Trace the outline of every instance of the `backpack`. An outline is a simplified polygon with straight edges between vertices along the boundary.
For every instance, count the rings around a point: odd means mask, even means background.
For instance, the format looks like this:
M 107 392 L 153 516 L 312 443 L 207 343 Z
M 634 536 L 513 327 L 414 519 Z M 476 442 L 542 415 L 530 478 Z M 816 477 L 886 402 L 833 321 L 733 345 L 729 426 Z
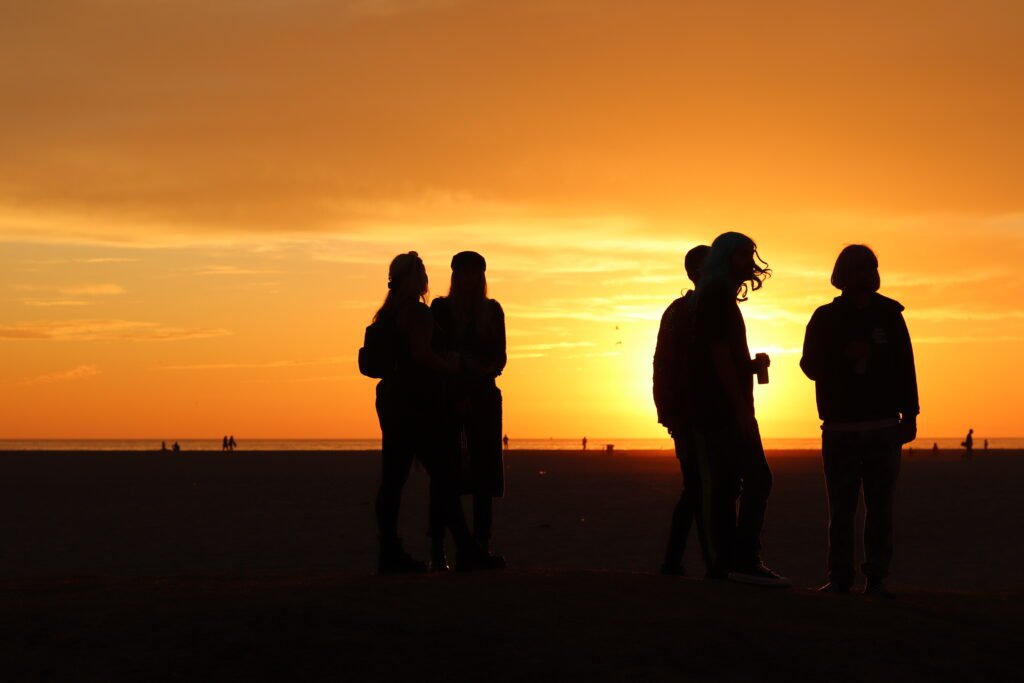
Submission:
M 360 373 L 368 377 L 380 379 L 393 374 L 397 365 L 396 338 L 394 327 L 389 318 L 382 316 L 366 327 L 363 346 L 359 349 L 358 358 L 358 365 Z

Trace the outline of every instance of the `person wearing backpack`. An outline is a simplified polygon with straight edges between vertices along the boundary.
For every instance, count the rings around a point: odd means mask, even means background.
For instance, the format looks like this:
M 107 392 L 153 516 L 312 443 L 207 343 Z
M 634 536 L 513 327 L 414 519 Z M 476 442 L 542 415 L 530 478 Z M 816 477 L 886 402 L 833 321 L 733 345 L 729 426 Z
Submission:
M 436 297 L 430 305 L 435 321 L 435 348 L 443 352 L 458 353 L 463 362 L 462 372 L 445 377 L 445 407 L 448 419 L 443 433 L 444 445 L 460 463 L 462 452 L 466 451 L 468 471 L 460 480 L 460 493 L 473 495 L 473 535 L 483 550 L 489 549 L 493 516 L 493 498 L 504 496 L 504 469 L 502 449 L 502 394 L 495 381 L 505 367 L 507 360 L 504 312 L 498 301 L 487 297 L 486 262 L 483 256 L 474 251 L 462 251 L 451 259 L 452 276 L 448 297 Z M 435 567 L 445 568 L 444 527 L 439 520 L 431 520 L 432 562 Z
M 404 549 L 398 534 L 398 518 L 401 495 L 414 459 L 418 457 L 430 476 L 430 498 L 431 516 L 442 521 L 452 532 L 464 569 L 489 568 L 492 562 L 471 536 L 461 510 L 455 480 L 454 461 L 437 447 L 436 431 L 444 418 L 439 412 L 442 376 L 457 373 L 462 365 L 457 354 L 440 357 L 432 349 L 433 321 L 425 300 L 428 282 L 424 263 L 415 251 L 395 256 L 389 267 L 388 293 L 366 334 L 366 342 L 359 355 L 360 371 L 380 377 L 376 390 L 376 408 L 382 433 L 381 480 L 376 501 L 376 513 L 379 536 L 379 573 L 426 572 L 426 564 L 411 557 Z

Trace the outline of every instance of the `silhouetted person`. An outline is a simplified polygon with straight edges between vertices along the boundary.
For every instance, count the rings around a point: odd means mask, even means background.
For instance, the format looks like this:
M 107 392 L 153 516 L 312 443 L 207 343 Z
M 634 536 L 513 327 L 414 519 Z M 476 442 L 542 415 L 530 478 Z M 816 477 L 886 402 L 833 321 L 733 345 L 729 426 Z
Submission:
M 403 548 L 398 533 L 398 518 L 401 494 L 414 458 L 418 457 L 430 476 L 430 515 L 451 529 L 458 548 L 460 568 L 471 569 L 488 567 L 493 564 L 472 538 L 466 525 L 459 502 L 455 478 L 455 463 L 451 453 L 439 447 L 438 433 L 445 418 L 441 409 L 441 376 L 458 373 L 462 364 L 455 354 L 445 357 L 438 356 L 432 349 L 433 323 L 430 310 L 423 301 L 427 293 L 428 279 L 423 262 L 414 251 L 394 257 L 389 268 L 388 293 L 383 304 L 374 317 L 375 339 L 386 348 L 368 355 L 386 355 L 388 361 L 376 389 L 376 407 L 382 433 L 381 480 L 376 502 L 376 510 L 380 544 L 378 569 L 381 573 L 426 572 L 426 564 L 410 557 Z
M 968 433 L 961 445 L 965 449 L 963 457 L 969 460 L 973 458 L 973 429 L 969 429 Z
M 224 451 L 228 451 L 229 449 L 229 445 L 228 436 L 224 434 L 222 441 L 222 452 Z
M 228 447 L 230 451 L 234 451 L 237 447 L 237 443 L 233 435 L 230 435 L 228 439 Z
M 766 586 L 789 586 L 789 581 L 766 566 L 760 558 L 760 536 L 773 477 L 765 457 L 754 409 L 753 374 L 766 369 L 770 361 L 765 354 L 753 360 L 747 344 L 746 328 L 738 303 L 745 300 L 747 291 L 760 289 L 770 272 L 758 255 L 755 243 L 744 234 L 729 232 L 714 239 L 698 285 L 694 305 L 694 350 L 693 357 L 694 385 L 700 398 L 696 403 L 694 455 L 701 470 L 709 472 L 710 490 L 702 490 L 702 506 L 710 512 L 710 522 L 707 552 L 713 568 L 709 576 Z
M 161 450 L 162 452 L 166 452 L 168 451 L 168 447 L 167 446 L 166 441 L 162 441 L 161 446 Z
M 913 349 L 900 304 L 877 293 L 880 286 L 877 257 L 865 245 L 849 245 L 839 253 L 830 281 L 842 294 L 815 311 L 806 329 L 801 369 L 815 382 L 818 411 L 822 422 L 822 452 L 829 507 L 828 583 L 820 590 L 847 594 L 854 581 L 854 518 L 862 488 L 866 511 L 864 533 L 865 561 L 861 568 L 867 579 L 865 594 L 891 598 L 883 583 L 889 572 L 893 549 L 893 511 L 901 445 L 912 442 L 916 436 L 919 407 Z
M 505 434 L 502 439 L 503 447 L 506 452 L 509 448 L 509 438 L 507 434 Z
M 933 454 L 938 454 L 939 450 L 939 448 L 937 442 L 933 442 Z
M 983 442 L 983 450 L 986 451 L 987 451 L 989 447 L 989 443 L 988 439 L 985 439 Z
M 585 451 L 587 450 L 587 446 L 588 442 L 586 435 L 582 439 L 582 450 Z
M 175 441 L 172 446 L 172 451 L 176 453 L 180 452 L 181 450 L 180 444 L 176 441 Z
M 434 340 L 435 348 L 441 354 L 455 353 L 463 360 L 461 372 L 445 377 L 445 407 L 448 420 L 444 443 L 457 456 L 464 447 L 469 459 L 469 474 L 461 484 L 461 492 L 473 495 L 473 531 L 476 541 L 485 552 L 489 551 L 493 521 L 493 498 L 504 496 L 504 475 L 502 431 L 502 396 L 495 379 L 502 373 L 507 361 L 504 313 L 499 303 L 487 297 L 486 264 L 484 257 L 472 250 L 457 253 L 451 260 L 452 274 L 448 296 L 435 298 L 430 308 L 436 327 Z M 439 567 L 444 567 L 444 528 L 438 519 L 431 521 L 433 563 Z
M 665 426 L 673 440 L 682 476 L 682 488 L 673 512 L 669 537 L 661 572 L 668 575 L 683 575 L 682 559 L 689 533 L 698 505 L 700 476 L 695 458 L 687 456 L 693 450 L 694 394 L 692 371 L 693 304 L 695 299 L 694 292 L 689 289 L 683 296 L 676 299 L 667 307 L 661 319 L 653 363 L 653 392 L 659 423 Z M 710 249 L 708 245 L 699 245 L 686 253 L 684 264 L 687 275 L 696 287 L 700 278 L 700 273 Z M 702 549 L 706 544 L 706 532 L 700 534 Z M 705 552 L 705 561 L 709 573 L 713 569 Z

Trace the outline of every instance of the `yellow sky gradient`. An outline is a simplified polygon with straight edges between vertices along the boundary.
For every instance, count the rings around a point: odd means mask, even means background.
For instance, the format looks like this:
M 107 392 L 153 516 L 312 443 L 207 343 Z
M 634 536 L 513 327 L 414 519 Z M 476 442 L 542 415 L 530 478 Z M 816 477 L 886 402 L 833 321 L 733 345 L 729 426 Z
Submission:
M 127 437 L 373 437 L 378 431 L 372 407 L 373 382 L 358 375 L 354 360 L 364 327 L 383 296 L 387 262 L 409 248 L 424 254 L 434 294 L 446 292 L 450 254 L 471 247 L 487 256 L 492 293 L 507 310 L 510 362 L 503 378 L 507 432 L 519 437 L 660 436 L 650 396 L 650 363 L 659 314 L 686 284 L 680 261 L 687 248 L 732 228 L 754 236 L 776 275 L 744 305 L 752 350 L 772 354 L 772 383 L 756 389 L 759 419 L 768 438 L 816 435 L 813 386 L 797 368 L 804 326 L 814 308 L 835 296 L 827 276 L 843 244 L 866 241 L 880 254 L 883 293 L 903 301 L 917 354 L 924 435 L 1020 436 L 1015 396 L 1023 381 L 1024 306 L 1018 264 L 1024 254 L 1024 6 L 1014 2 L 684 2 L 220 1 L 98 0 L 0 3 L 0 438 Z

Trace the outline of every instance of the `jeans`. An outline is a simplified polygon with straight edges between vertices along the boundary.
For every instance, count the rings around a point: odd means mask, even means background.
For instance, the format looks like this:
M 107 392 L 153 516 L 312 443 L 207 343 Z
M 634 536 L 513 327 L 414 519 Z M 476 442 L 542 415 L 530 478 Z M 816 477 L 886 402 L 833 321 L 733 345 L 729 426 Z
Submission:
M 860 432 L 824 431 L 822 452 L 829 507 L 829 535 L 828 562 L 829 580 L 837 585 L 851 586 L 854 579 L 854 519 L 862 487 L 865 506 L 864 542 L 865 560 L 861 570 L 867 578 L 882 579 L 888 575 L 893 553 L 893 512 L 896 486 L 900 467 L 900 448 L 895 429 L 887 428 Z

